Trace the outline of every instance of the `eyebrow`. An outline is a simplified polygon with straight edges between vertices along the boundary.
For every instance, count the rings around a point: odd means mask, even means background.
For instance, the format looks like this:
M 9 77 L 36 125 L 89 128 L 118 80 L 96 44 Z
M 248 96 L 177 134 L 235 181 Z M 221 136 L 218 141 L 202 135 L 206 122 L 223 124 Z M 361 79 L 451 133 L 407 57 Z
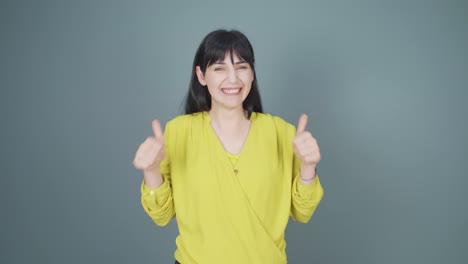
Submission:
M 225 65 L 226 63 L 222 61 L 219 61 L 212 64 L 215 65 L 215 64 L 218 65 Z M 247 63 L 246 61 L 242 60 L 243 61 L 239 61 L 235 63 L 236 65 L 240 64 Z

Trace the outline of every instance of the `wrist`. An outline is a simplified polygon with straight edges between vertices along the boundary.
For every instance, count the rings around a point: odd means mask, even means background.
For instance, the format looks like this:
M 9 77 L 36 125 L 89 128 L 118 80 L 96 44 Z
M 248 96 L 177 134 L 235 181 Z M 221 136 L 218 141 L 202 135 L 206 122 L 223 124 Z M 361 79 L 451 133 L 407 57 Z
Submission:
M 316 174 L 316 166 L 314 165 L 302 165 L 301 168 L 300 179 L 304 180 L 305 181 L 311 181 L 315 178 Z
M 161 174 L 159 169 L 155 169 L 157 170 L 145 170 L 143 171 L 145 184 L 149 187 L 154 189 L 155 188 L 159 187 L 163 182 L 163 178 Z
M 300 177 L 300 181 L 303 183 L 310 183 L 314 181 L 315 177 L 316 176 L 314 176 L 310 178 L 306 178 L 302 177 L 302 174 Z

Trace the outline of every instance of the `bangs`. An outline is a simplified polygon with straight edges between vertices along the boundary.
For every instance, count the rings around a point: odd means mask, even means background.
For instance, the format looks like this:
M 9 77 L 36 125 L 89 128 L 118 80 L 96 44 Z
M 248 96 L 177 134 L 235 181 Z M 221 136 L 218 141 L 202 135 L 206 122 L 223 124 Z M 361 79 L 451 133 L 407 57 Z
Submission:
M 207 67 L 215 63 L 224 61 L 226 54 L 230 53 L 231 62 L 234 63 L 234 54 L 238 56 L 239 59 L 244 61 L 250 64 L 253 69 L 254 62 L 254 57 L 253 50 L 249 42 L 245 37 L 246 36 L 236 34 L 236 32 L 224 32 L 224 34 L 218 34 L 209 38 L 207 38 L 201 65 L 199 65 L 204 72 Z

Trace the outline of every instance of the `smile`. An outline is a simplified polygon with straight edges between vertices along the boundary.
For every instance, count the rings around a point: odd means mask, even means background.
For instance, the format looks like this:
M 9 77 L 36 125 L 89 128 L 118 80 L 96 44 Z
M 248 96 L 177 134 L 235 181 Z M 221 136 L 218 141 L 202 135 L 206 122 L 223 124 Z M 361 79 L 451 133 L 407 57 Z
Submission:
M 235 95 L 239 94 L 242 89 L 243 88 L 223 88 L 221 89 L 224 94 Z

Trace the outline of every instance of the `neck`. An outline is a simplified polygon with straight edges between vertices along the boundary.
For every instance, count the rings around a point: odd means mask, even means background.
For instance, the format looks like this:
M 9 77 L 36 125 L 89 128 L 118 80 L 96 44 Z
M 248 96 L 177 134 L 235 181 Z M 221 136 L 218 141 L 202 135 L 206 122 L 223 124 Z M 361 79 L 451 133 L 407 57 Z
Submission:
M 212 124 L 213 124 L 222 129 L 227 128 L 225 129 L 230 129 L 238 127 L 242 124 L 248 121 L 247 115 L 247 111 L 242 108 L 238 109 L 214 109 L 212 108 L 209 112 Z

